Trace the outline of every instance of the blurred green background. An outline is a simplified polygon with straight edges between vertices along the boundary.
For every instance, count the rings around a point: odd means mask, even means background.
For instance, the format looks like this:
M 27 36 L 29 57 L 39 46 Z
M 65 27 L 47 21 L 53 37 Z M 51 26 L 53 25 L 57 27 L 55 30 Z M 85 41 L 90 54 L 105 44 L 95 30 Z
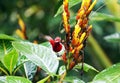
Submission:
M 49 35 L 53 37 L 54 38 L 57 36 L 63 37 L 61 38 L 64 39 L 64 35 L 62 22 L 62 18 L 61 14 L 55 17 L 54 16 L 58 8 L 62 1 L 63 0 L 10 0 L 0 0 L 0 33 L 2 33 L 14 36 L 15 34 L 15 30 L 20 27 L 19 26 L 17 22 L 17 15 L 19 14 L 24 21 L 26 25 L 27 29 L 27 34 L 30 41 L 37 40 L 40 42 L 44 42 L 43 37 L 45 35 Z M 114 3 L 112 3 L 117 1 L 118 0 L 112 1 L 114 0 L 98 0 L 97 4 L 96 5 L 93 10 L 94 12 L 92 12 L 89 19 L 90 19 L 90 24 L 94 25 L 93 26 L 93 29 L 91 35 L 88 40 L 87 43 L 85 50 L 85 62 L 95 67 L 96 69 L 101 70 L 115 63 L 116 63 L 120 62 L 120 45 L 119 43 L 109 42 L 104 39 L 105 36 L 112 34 L 116 32 L 119 32 L 120 28 L 120 21 L 112 20 L 109 18 L 104 19 L 104 15 L 103 17 L 101 17 L 95 12 L 103 13 L 104 13 L 107 15 L 119 16 L 120 12 L 118 8 L 119 4 Z M 81 3 L 79 3 L 70 9 L 71 15 L 71 19 L 70 24 L 71 22 L 71 27 L 72 29 L 75 23 L 75 15 L 79 8 Z M 98 17 L 95 16 L 98 15 Z M 114 6 L 115 4 L 115 8 Z

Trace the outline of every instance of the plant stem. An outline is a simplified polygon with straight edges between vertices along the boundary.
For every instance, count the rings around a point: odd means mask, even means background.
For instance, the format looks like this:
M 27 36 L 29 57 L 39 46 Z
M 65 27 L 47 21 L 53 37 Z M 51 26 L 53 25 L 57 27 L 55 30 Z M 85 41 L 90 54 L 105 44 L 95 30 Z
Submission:
M 62 83 L 63 80 L 66 76 L 67 72 L 65 71 L 61 76 L 59 83 Z
M 101 64 L 106 68 L 112 65 L 112 63 L 104 52 L 99 45 L 92 35 L 90 35 L 88 39 L 89 44 L 90 42 L 91 50 L 92 48 L 96 57 L 97 55 L 97 57 L 100 61 Z
M 36 83 L 45 83 L 50 77 L 50 75 L 48 75 L 48 76 L 41 80 Z
M 0 70 L 6 74 L 8 77 L 9 75 L 7 72 L 7 71 L 0 67 Z

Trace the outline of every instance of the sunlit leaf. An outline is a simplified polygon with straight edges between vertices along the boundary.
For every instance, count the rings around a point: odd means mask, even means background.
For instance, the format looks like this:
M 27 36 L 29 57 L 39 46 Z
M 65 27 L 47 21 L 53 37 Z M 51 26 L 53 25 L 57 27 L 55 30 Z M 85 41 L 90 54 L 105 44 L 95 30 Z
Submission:
M 12 50 L 13 47 L 12 46 L 10 41 L 8 40 L 0 40 L 0 58 L 1 60 L 3 56 Z
M 80 3 L 82 0 L 69 0 L 69 8 L 70 8 Z M 59 15 L 59 14 L 63 12 L 63 6 L 61 5 L 54 16 L 55 17 Z
M 42 45 L 52 49 L 52 47 L 50 43 L 51 42 L 45 42 L 43 43 L 40 44 Z
M 50 49 L 44 46 L 35 44 L 28 42 L 13 42 L 13 46 L 21 53 L 27 57 L 27 58 L 35 64 L 40 67 L 48 73 L 54 73 L 55 74 L 57 70 L 59 62 L 57 59 L 57 57 L 55 53 Z
M 24 64 L 25 73 L 28 79 L 32 81 L 33 78 L 37 70 L 37 66 L 33 63 L 30 61 L 29 61 L 25 63 Z
M 11 75 L 17 63 L 18 59 L 18 53 L 15 49 L 13 50 L 4 56 L 3 61 L 4 66 L 7 68 Z
M 4 34 L 0 34 L 0 40 L 17 40 L 15 38 Z
M 100 21 L 104 20 L 116 22 L 120 22 L 120 17 L 118 17 L 111 15 L 103 13 L 93 12 L 92 12 L 89 18 L 91 19 L 89 20 L 96 21 Z
M 61 66 L 59 69 L 58 73 L 60 74 L 58 75 L 62 75 L 66 70 L 65 66 Z
M 4 76 L 0 77 L 0 83 L 32 83 L 32 82 L 25 78 L 16 76 L 7 76 L 3 77 Z
M 0 34 L 0 61 L 2 59 L 4 55 L 11 51 L 13 47 L 12 48 L 11 41 L 16 40 L 16 39 L 10 36 L 4 34 Z
M 93 67 L 85 63 L 83 65 L 83 70 L 87 72 L 90 70 L 92 70 L 98 72 L 100 72 Z M 77 64 L 74 68 L 75 69 L 81 69 L 82 67 L 82 63 Z
M 120 83 L 120 63 L 116 64 L 104 70 L 97 75 L 95 77 L 91 83 Z
M 5 83 L 6 81 L 6 77 L 2 76 L 0 78 L 0 83 Z
M 120 33 L 115 33 L 104 37 L 105 40 L 109 42 L 114 42 L 119 43 L 120 41 Z

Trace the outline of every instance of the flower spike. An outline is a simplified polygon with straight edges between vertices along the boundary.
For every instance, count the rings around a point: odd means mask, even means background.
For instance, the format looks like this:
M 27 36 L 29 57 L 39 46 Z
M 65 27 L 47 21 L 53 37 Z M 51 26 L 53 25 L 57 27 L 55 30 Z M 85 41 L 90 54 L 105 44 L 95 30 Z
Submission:
M 91 1 L 93 0 L 82 0 L 82 3 L 80 9 L 79 9 L 77 14 L 76 16 L 76 20 L 77 22 L 73 31 L 70 31 L 69 18 L 70 17 L 68 9 L 68 0 L 64 0 L 63 3 L 63 9 L 64 7 L 63 16 L 63 20 L 65 31 L 67 35 L 66 36 L 66 44 L 68 45 L 65 45 L 65 47 L 70 49 L 66 49 L 66 52 L 64 53 L 64 57 L 68 58 L 67 59 L 63 59 L 64 61 L 67 65 L 67 69 L 72 69 L 77 63 L 81 62 L 84 55 L 80 52 L 84 49 L 86 40 L 88 37 L 92 29 L 92 25 L 88 25 L 88 21 L 89 21 L 88 17 L 93 8 L 97 1 L 98 0 L 94 0 L 94 2 Z M 65 61 L 66 60 L 68 61 Z

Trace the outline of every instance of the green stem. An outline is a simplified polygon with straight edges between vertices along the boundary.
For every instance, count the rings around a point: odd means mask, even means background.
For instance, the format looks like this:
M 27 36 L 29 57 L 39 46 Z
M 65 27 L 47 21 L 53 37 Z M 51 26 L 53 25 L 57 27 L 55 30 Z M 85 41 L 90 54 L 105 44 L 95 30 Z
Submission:
M 95 55 L 100 61 L 101 64 L 106 68 L 112 65 L 112 63 L 104 52 L 100 46 L 97 42 L 91 34 L 88 39 L 89 44 L 90 42 L 91 50 L 92 48 Z
M 48 76 L 41 80 L 36 83 L 45 83 L 50 77 L 50 75 L 48 75 Z
M 0 67 L 0 70 L 6 74 L 8 77 L 9 75 L 7 72 L 7 71 Z

